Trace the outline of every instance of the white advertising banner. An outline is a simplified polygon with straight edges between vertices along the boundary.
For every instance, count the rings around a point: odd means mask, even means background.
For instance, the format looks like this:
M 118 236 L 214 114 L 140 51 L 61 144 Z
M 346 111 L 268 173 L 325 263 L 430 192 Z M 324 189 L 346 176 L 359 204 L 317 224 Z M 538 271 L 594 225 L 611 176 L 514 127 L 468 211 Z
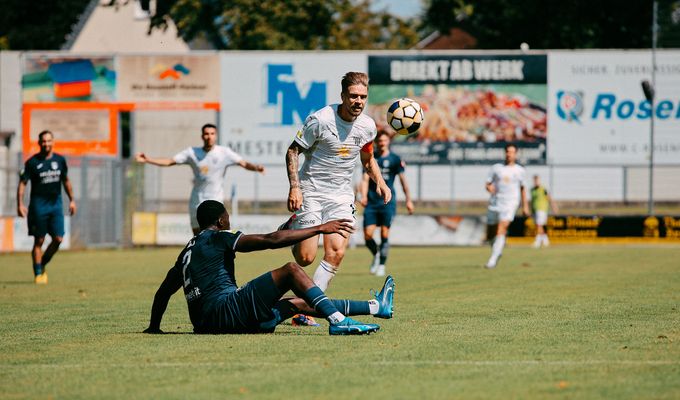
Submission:
M 158 214 L 156 221 L 156 245 L 186 245 L 189 240 L 194 236 L 190 224 L 190 218 L 188 214 Z
M 413 216 L 397 215 L 394 220 L 390 232 L 390 244 L 400 246 L 430 246 L 453 245 L 465 246 L 482 244 L 486 231 L 486 226 L 482 218 L 455 216 Z M 240 230 L 246 233 L 266 233 L 276 230 L 279 225 L 290 216 L 284 215 L 242 215 L 232 218 L 232 229 Z M 363 228 L 363 221 L 361 216 L 357 216 L 356 231 L 352 236 L 350 244 L 360 246 L 364 245 Z M 378 241 L 378 231 L 378 229 L 375 236 Z
M 484 220 L 480 217 L 444 216 L 414 216 L 398 215 L 394 219 L 390 233 L 390 244 L 400 246 L 440 246 L 447 245 L 462 246 L 481 245 L 484 239 L 486 226 Z M 157 214 L 156 245 L 185 245 L 192 236 L 189 224 L 189 217 L 185 214 Z M 268 233 L 276 230 L 281 223 L 285 222 L 290 215 L 240 215 L 231 217 L 231 229 L 241 231 L 246 234 Z M 356 229 L 350 240 L 350 246 L 363 246 L 364 242 L 362 216 L 357 216 Z M 376 240 L 378 237 L 379 229 L 376 233 Z M 322 244 L 321 236 L 318 244 Z
M 367 55 L 359 53 L 273 52 L 262 52 L 251 54 L 241 54 L 223 53 L 221 57 L 222 81 L 221 104 L 220 143 L 230 146 L 250 162 L 284 164 L 286 151 L 295 134 L 309 114 L 329 104 L 340 102 L 341 78 L 346 72 L 353 71 L 367 72 Z
M 650 51 L 583 51 L 579 52 L 550 52 L 548 60 L 548 122 L 548 164 L 595 164 L 644 165 L 649 164 L 651 105 L 645 98 L 641 85 L 642 80 L 651 80 L 651 67 L 652 59 Z M 654 109 L 654 164 L 680 164 L 680 51 L 658 51 L 656 59 L 656 93 Z

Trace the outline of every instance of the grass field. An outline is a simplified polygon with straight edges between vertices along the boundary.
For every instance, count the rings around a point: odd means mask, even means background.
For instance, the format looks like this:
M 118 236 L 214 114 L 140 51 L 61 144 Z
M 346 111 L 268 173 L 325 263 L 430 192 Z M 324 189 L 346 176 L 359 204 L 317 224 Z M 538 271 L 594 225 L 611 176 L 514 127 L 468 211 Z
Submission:
M 37 287 L 32 282 L 29 254 L 0 255 L 0 398 L 126 398 L 178 398 L 421 399 L 554 398 L 607 399 L 680 399 L 680 248 L 667 246 L 557 246 L 539 251 L 517 246 L 507 249 L 498 269 L 489 271 L 480 267 L 488 255 L 488 248 L 393 248 L 389 265 L 397 283 L 395 319 L 378 321 L 383 328 L 377 334 L 363 337 L 329 337 L 326 328 L 296 328 L 284 324 L 272 335 L 193 335 L 182 295 L 173 296 L 161 328 L 174 334 L 150 335 L 139 333 L 146 327 L 153 295 L 178 252 L 178 248 L 68 252 L 59 253 L 49 268 L 50 285 Z M 334 280 L 328 295 L 339 298 L 367 298 L 369 288 L 379 288 L 383 279 L 367 275 L 368 252 L 363 248 L 348 252 L 343 270 Z M 238 255 L 237 274 L 240 284 L 291 258 L 287 250 Z

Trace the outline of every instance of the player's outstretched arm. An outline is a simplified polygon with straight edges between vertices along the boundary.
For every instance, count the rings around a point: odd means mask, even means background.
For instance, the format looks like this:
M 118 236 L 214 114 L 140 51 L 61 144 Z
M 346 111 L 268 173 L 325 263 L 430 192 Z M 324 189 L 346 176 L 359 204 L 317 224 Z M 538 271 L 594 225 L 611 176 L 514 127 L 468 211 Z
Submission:
M 264 174 L 265 172 L 265 168 L 263 165 L 259 164 L 254 164 L 249 162 L 245 160 L 241 160 L 238 164 L 238 165 L 247 170 L 257 172 Z
M 173 267 L 168 272 L 164 280 L 155 294 L 151 312 L 150 322 L 148 328 L 143 331 L 145 333 L 164 333 L 160 328 L 161 321 L 169 300 L 174 293 L 182 287 L 182 278 L 181 273 L 178 268 Z
M 301 146 L 294 141 L 289 147 L 286 153 L 286 166 L 289 183 L 289 192 L 287 205 L 290 212 L 293 212 L 301 208 L 303 200 L 302 191 L 301 193 L 298 171 L 299 155 L 303 150 Z
M 385 204 L 389 203 L 392 197 L 392 193 L 391 191 L 385 182 L 375 159 L 372 152 L 368 152 L 360 151 L 361 161 L 365 171 L 368 175 L 376 184 L 377 188 L 376 192 L 383 198 Z
M 346 219 L 342 219 L 328 222 L 324 224 L 308 228 L 295 230 L 281 230 L 266 234 L 262 234 L 242 235 L 239 239 L 234 250 L 241 252 L 248 252 L 269 249 L 274 249 L 289 246 L 319 234 L 329 234 L 336 233 L 340 234 L 344 237 L 348 237 L 353 231 L 353 227 L 352 220 Z
M 154 165 L 163 167 L 175 165 L 177 163 L 171 158 L 153 158 L 149 157 L 144 153 L 135 153 L 135 161 L 139 163 L 148 163 Z

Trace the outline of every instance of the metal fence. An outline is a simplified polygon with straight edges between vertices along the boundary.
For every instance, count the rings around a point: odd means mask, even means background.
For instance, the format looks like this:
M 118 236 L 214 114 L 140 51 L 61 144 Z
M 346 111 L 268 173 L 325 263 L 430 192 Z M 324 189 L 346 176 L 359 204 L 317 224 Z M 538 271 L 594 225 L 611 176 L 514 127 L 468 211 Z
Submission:
M 127 246 L 131 243 L 131 214 L 136 211 L 167 212 L 186 212 L 191 186 L 191 173 L 187 167 L 181 166 L 166 168 L 136 164 L 127 160 L 89 157 L 81 158 L 69 157 L 67 161 L 79 212 L 71 219 L 71 243 L 74 248 Z M 528 181 L 533 174 L 539 175 L 557 201 L 606 203 L 646 202 L 649 188 L 649 169 L 645 166 L 548 165 L 527 167 Z M 490 166 L 469 166 L 446 165 L 442 166 L 408 166 L 406 174 L 414 201 L 451 203 L 451 207 L 443 209 L 455 212 L 455 204 L 486 201 L 488 197 L 483 185 Z M 286 213 L 285 206 L 288 190 L 286 173 L 284 165 L 268 165 L 265 175 L 258 174 L 235 167 L 229 169 L 225 178 L 225 192 L 228 198 L 237 199 L 245 205 L 240 212 L 259 213 L 267 203 L 271 212 Z M 3 216 L 16 216 L 16 188 L 21 164 L 19 159 L 8 156 L 0 162 L 0 208 Z M 654 172 L 654 201 L 680 203 L 680 165 L 656 166 Z M 401 189 L 397 188 L 398 198 L 403 199 Z M 356 170 L 357 181 L 361 173 Z M 234 208 L 239 202 L 232 202 Z

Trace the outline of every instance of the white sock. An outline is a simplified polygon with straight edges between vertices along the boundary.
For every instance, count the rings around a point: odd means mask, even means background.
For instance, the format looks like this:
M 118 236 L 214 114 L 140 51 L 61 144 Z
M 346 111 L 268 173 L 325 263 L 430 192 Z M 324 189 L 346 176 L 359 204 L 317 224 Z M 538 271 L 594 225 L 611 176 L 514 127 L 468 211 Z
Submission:
M 313 280 L 316 286 L 317 286 L 324 292 L 326 291 L 329 284 L 335 275 L 337 268 L 324 260 L 322 260 L 314 273 Z
M 505 235 L 498 235 L 495 239 L 493 244 L 492 247 L 492 252 L 491 256 L 489 260 L 489 263 L 495 265 L 498 259 L 501 255 L 505 244 Z
M 379 311 L 379 304 L 377 300 L 373 299 L 368 301 L 369 307 L 369 311 L 371 315 L 374 315 L 378 313 Z
M 332 314 L 327 318 L 329 322 L 333 324 L 337 324 L 341 322 L 346 318 L 343 314 L 338 311 Z
M 549 240 L 547 234 L 543 234 L 542 237 L 542 243 L 547 245 L 548 243 L 549 245 Z

